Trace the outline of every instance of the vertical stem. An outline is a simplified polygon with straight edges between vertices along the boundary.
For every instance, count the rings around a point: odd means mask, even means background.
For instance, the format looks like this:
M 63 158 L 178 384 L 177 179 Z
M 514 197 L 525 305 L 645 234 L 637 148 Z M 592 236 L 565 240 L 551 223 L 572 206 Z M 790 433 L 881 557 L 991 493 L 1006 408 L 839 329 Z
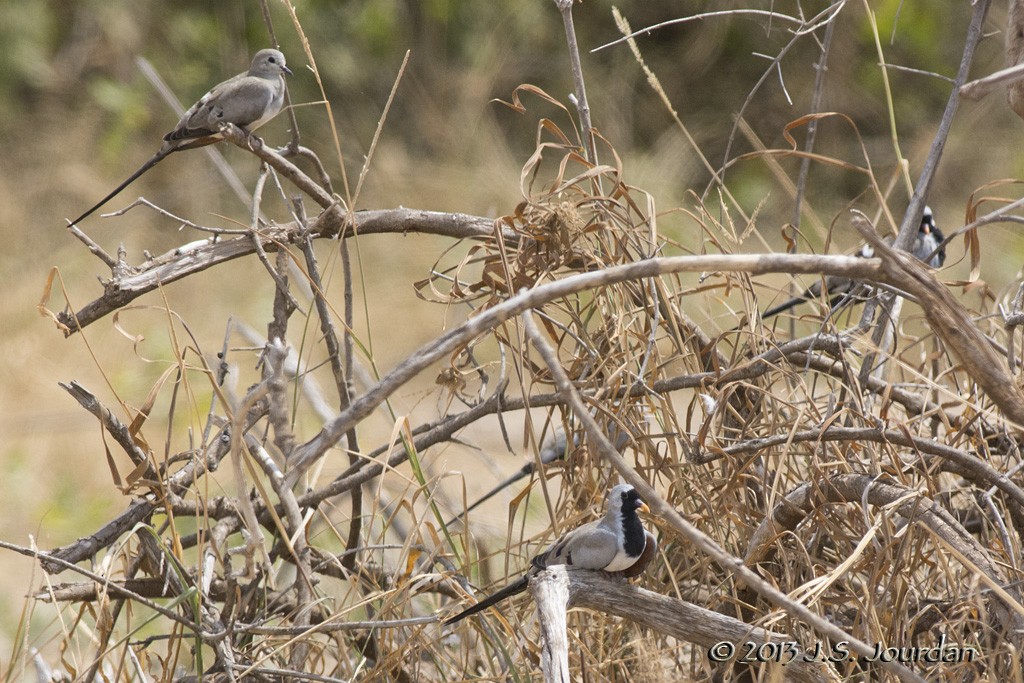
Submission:
M 888 68 L 883 52 L 875 14 L 866 0 L 863 0 L 865 11 L 872 33 L 881 71 L 883 83 L 883 90 L 886 100 L 892 147 L 896 157 L 896 161 L 909 194 L 913 190 L 907 162 L 900 148 L 893 95 L 888 76 Z
M 1010 0 L 1006 33 L 1006 63 L 1008 67 L 1018 65 L 1024 62 L 1024 0 Z M 1016 79 L 1007 84 L 1007 100 L 1011 109 L 1024 119 L 1024 80 Z
M 811 161 L 810 154 L 814 148 L 818 124 L 818 119 L 813 119 L 808 123 L 804 151 L 809 154 L 803 158 L 801 162 L 796 188 L 796 194 L 792 222 L 795 228 L 799 229 L 801 220 L 803 198 L 806 190 L 807 179 L 809 174 Z M 814 67 L 816 71 L 814 89 L 809 113 L 816 114 L 820 111 L 823 91 L 824 77 L 827 70 L 827 63 L 835 30 L 836 21 L 831 21 L 827 24 L 822 45 L 820 58 Z M 794 254 L 795 246 L 795 241 L 794 246 L 787 251 Z
M 300 138 L 298 125 L 294 110 L 291 105 L 290 95 L 286 86 L 284 94 L 284 110 L 287 114 L 289 118 L 291 137 L 288 146 L 288 151 L 293 154 L 298 148 L 300 144 Z M 260 7 L 263 18 L 267 28 L 271 44 L 276 50 L 281 47 L 274 30 L 267 0 L 260 0 Z
M 903 219 L 899 233 L 893 246 L 907 251 L 917 234 L 928 194 L 938 164 L 943 152 L 960 99 L 960 89 L 966 81 L 975 51 L 983 36 L 983 24 L 991 0 L 977 0 L 967 34 L 961 61 L 950 95 L 931 148 Z M 886 336 L 890 328 L 895 329 L 898 323 L 898 310 L 894 310 L 894 302 L 882 300 L 879 315 L 872 337 L 873 347 L 886 354 L 889 346 Z M 883 359 L 875 366 L 877 351 L 866 354 L 859 378 L 863 387 L 872 372 L 882 374 L 885 363 Z
M 580 116 L 581 133 L 587 160 L 593 164 L 597 164 L 597 158 L 589 105 L 586 93 L 581 63 L 572 15 L 572 6 L 573 0 L 554 0 L 557 8 L 561 13 L 565 30 L 575 88 L 576 106 Z
M 343 412 L 351 404 L 351 395 L 348 380 L 351 376 L 353 360 L 353 343 L 351 337 L 353 310 L 351 264 L 346 240 L 341 241 L 341 251 L 344 286 L 344 324 L 340 344 L 336 329 L 331 317 L 331 308 L 327 301 L 311 239 L 307 233 L 302 245 L 322 333 L 338 396 L 339 410 Z M 352 510 L 350 528 L 346 546 L 346 551 L 353 551 L 358 548 L 361 534 L 362 488 L 357 486 L 352 492 Z M 346 431 L 346 446 L 349 451 L 350 464 L 357 462 L 358 444 L 355 426 Z M 349 552 L 343 555 L 342 565 L 349 570 L 353 569 L 358 558 L 356 552 Z
M 350 253 L 348 247 L 348 240 L 340 239 L 340 251 L 344 284 L 344 328 L 342 334 L 342 348 L 345 378 L 349 380 L 352 376 L 353 362 L 353 352 L 352 329 L 354 317 L 354 311 Z M 351 571 L 355 568 L 358 555 L 355 551 L 360 545 L 362 514 L 362 486 L 357 486 L 351 492 L 351 511 L 349 533 L 346 545 L 348 552 L 342 559 L 342 566 Z M 359 450 L 356 430 L 354 426 L 347 432 L 346 438 L 351 467 L 359 462 L 358 454 Z M 345 410 L 351 403 L 350 383 L 346 381 L 339 389 L 341 396 L 341 409 Z
M 802 159 L 797 181 L 792 222 L 795 232 L 799 235 L 803 201 L 810 169 L 811 160 L 810 153 L 813 152 L 819 120 L 812 118 L 808 124 L 804 148 L 807 155 Z M 816 69 L 815 83 L 810 110 L 812 114 L 817 114 L 820 110 L 823 91 L 824 77 L 827 70 L 827 62 L 834 34 L 837 21 L 833 20 L 827 23 L 820 57 L 814 68 Z M 789 332 L 791 338 L 795 338 L 795 319 L 789 318 Z M 787 253 L 796 253 L 797 241 L 794 234 L 794 239 L 787 249 Z M 793 296 L 800 295 L 797 290 Z
M 894 247 L 906 250 L 913 243 L 919 228 L 926 201 L 935 172 L 945 147 L 960 98 L 960 88 L 966 83 L 976 49 L 983 36 L 983 25 L 991 0 L 977 0 L 968 30 L 961 62 L 936 135 L 916 186 Z

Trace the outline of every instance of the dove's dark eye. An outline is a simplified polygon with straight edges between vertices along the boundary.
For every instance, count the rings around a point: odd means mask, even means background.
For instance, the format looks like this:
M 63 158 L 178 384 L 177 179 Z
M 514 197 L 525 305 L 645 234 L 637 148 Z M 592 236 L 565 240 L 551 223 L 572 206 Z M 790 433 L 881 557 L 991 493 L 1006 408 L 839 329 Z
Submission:
M 270 63 L 276 63 L 276 58 L 272 57 L 269 57 L 268 59 Z

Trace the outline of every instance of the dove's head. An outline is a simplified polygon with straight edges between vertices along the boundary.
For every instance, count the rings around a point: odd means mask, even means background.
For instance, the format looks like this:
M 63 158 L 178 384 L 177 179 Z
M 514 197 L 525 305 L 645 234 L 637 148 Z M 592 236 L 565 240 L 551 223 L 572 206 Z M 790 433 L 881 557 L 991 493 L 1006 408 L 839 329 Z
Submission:
M 286 61 L 283 53 L 275 49 L 263 49 L 256 53 L 252 61 L 249 71 L 249 75 L 264 78 L 269 78 L 276 77 L 282 74 L 292 75 L 292 71 L 286 66 Z

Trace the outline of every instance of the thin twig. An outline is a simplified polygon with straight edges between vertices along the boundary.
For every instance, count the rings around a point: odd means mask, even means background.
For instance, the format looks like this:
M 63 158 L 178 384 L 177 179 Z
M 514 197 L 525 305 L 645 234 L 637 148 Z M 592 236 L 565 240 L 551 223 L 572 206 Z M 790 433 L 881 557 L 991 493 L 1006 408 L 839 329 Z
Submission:
M 598 161 L 590 108 L 586 92 L 580 56 L 573 20 L 572 12 L 573 0 L 553 0 L 561 15 L 568 47 L 571 70 L 573 77 L 575 92 L 574 101 L 580 117 L 580 132 L 587 160 L 591 163 L 596 165 Z

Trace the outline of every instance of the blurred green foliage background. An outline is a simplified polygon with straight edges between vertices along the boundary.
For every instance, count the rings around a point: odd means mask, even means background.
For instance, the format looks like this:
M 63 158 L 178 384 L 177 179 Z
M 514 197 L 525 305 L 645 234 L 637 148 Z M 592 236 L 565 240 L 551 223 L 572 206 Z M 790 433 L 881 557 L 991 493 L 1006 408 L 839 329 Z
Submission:
M 62 198 L 45 204 L 71 214 L 143 160 L 175 119 L 140 75 L 134 58 L 148 58 L 186 105 L 213 83 L 245 67 L 252 52 L 268 43 L 266 28 L 257 2 L 158 2 L 147 0 L 52 2 L 7 0 L 0 9 L 0 36 L 7 47 L 0 58 L 0 133 L 15 144 L 42 135 L 63 136 L 64 163 L 37 153 L 5 161 L 4 172 L 22 175 L 30 162 L 61 178 Z M 513 163 L 530 152 L 535 140 L 524 120 L 490 101 L 508 98 L 514 86 L 529 82 L 562 99 L 572 88 L 562 28 L 553 4 L 544 0 L 482 3 L 463 0 L 375 0 L 302 3 L 296 11 L 313 51 L 352 172 L 358 170 L 404 52 L 411 50 L 410 63 L 384 133 L 386 146 L 410 162 L 459 164 L 468 169 L 494 160 Z M 712 17 L 658 29 L 639 40 L 645 59 L 710 162 L 717 166 L 750 148 L 742 139 L 729 143 L 734 115 L 740 110 L 766 146 L 782 145 L 782 126 L 808 111 L 822 31 L 795 41 L 790 23 L 759 14 Z M 703 189 L 709 181 L 627 48 L 622 44 L 586 55 L 585 70 L 596 125 L 621 154 L 656 157 L 659 167 L 677 178 L 666 201 L 679 201 L 687 188 Z M 823 106 L 852 116 L 877 167 L 884 172 L 893 162 L 881 69 L 863 4 L 850 2 L 843 10 L 828 66 Z M 888 0 L 867 3 L 877 16 L 887 62 L 949 77 L 955 73 L 969 10 L 966 3 L 951 3 L 939 13 L 929 4 Z M 938 78 L 890 70 L 898 132 L 912 165 L 919 161 L 948 94 L 948 83 Z M 282 47 L 299 72 L 290 85 L 307 143 L 330 147 L 321 99 L 284 5 L 272 1 L 271 11 Z M 635 29 L 704 12 L 753 9 L 800 16 L 799 2 L 687 2 L 676 0 L 627 0 L 617 5 Z M 582 48 L 588 50 L 619 37 L 611 17 L 611 2 L 590 1 L 577 7 L 576 26 Z M 734 191 L 753 200 L 770 189 L 763 164 L 739 168 Z M 813 192 L 845 198 L 863 191 L 863 180 L 839 173 L 829 184 L 811 186 Z M 822 135 L 821 151 L 846 158 L 856 149 L 848 129 Z M 984 44 L 977 64 L 999 65 L 1000 38 L 995 35 Z M 477 192 L 461 195 L 458 206 L 472 211 Z M 489 194 L 476 210 L 491 209 L 498 198 Z M 768 56 L 786 53 L 775 71 Z M 818 12 L 828 6 L 819 2 L 803 11 Z M 999 18 L 992 16 L 990 29 L 999 30 Z M 995 95 L 983 107 L 1000 106 Z

